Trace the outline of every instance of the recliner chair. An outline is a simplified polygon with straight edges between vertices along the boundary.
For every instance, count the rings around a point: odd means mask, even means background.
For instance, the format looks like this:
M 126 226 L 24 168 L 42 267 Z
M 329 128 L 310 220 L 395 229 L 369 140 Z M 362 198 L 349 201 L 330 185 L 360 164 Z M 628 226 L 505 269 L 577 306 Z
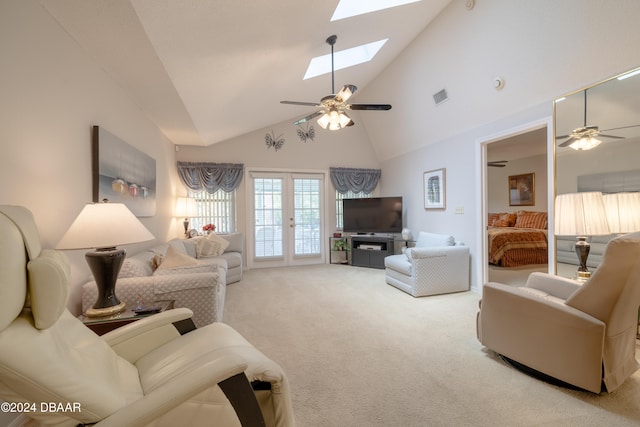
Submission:
M 609 393 L 617 388 L 639 368 L 635 357 L 638 308 L 640 304 L 640 231 L 615 238 L 608 243 L 599 267 L 584 284 L 568 279 L 543 273 L 532 273 L 523 288 L 490 282 L 484 285 L 480 309 L 477 315 L 477 337 L 484 346 L 520 364 L 571 385 L 596 393 L 601 393 L 603 384 Z
M 265 356 L 227 325 L 216 323 L 181 334 L 173 323 L 188 320 L 192 313 L 187 309 L 172 310 L 143 319 L 99 337 L 66 309 L 70 272 L 66 256 L 60 252 L 42 248 L 32 215 L 26 208 L 15 206 L 0 206 L 0 400 L 29 404 L 26 415 L 44 424 L 60 426 L 92 425 L 99 426 L 210 426 L 259 425 L 292 426 L 294 422 L 287 379 L 279 366 Z M 253 391 L 249 381 L 259 385 L 260 390 Z M 51 407 L 65 410 L 49 411 Z

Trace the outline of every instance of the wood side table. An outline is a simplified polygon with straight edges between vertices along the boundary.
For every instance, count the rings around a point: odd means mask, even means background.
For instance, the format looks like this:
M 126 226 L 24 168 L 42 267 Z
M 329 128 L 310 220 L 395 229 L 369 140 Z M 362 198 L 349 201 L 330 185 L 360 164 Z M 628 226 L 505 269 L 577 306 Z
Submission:
M 157 313 L 141 314 L 135 314 L 129 307 L 125 311 L 111 316 L 97 317 L 89 317 L 85 315 L 77 316 L 86 326 L 97 334 L 102 335 L 127 324 L 128 324 Z M 165 301 L 155 301 L 152 306 L 160 307 L 160 313 L 174 308 L 174 300 L 167 300 Z

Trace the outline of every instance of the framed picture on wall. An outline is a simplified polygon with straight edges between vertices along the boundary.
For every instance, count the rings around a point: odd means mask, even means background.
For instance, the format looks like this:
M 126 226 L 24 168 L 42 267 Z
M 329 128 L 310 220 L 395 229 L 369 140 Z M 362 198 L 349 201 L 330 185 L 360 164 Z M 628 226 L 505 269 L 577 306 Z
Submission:
M 535 204 L 535 173 L 528 173 L 526 174 L 508 176 L 509 206 L 531 206 Z
M 99 126 L 92 126 L 92 185 L 93 201 L 98 202 L 106 199 L 112 202 L 125 204 L 137 217 L 147 217 L 155 215 L 156 205 L 156 163 L 154 159 Z
M 445 190 L 445 168 L 424 172 L 423 177 L 424 203 L 425 209 L 445 209 L 446 205 L 445 200 L 446 195 Z

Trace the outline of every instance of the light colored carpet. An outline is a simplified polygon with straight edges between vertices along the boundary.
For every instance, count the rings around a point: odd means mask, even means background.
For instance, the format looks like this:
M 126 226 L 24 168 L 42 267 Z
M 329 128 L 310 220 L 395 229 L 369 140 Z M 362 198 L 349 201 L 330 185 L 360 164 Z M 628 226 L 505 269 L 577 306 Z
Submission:
M 289 379 L 298 427 L 363 426 L 629 426 L 640 424 L 640 371 L 629 379 L 615 393 L 598 395 L 560 388 L 532 378 L 508 366 L 478 342 L 475 333 L 475 319 L 480 295 L 469 292 L 431 297 L 414 298 L 384 283 L 384 271 L 343 265 L 315 266 L 249 270 L 242 281 L 228 286 L 224 321 L 234 327 L 259 349 L 282 366 Z
M 514 285 L 515 286 L 523 286 L 525 283 L 529 275 L 533 272 L 548 272 L 548 264 L 538 264 L 536 265 L 529 265 L 517 267 L 509 267 L 505 268 L 492 265 L 488 265 L 488 277 L 489 281 Z

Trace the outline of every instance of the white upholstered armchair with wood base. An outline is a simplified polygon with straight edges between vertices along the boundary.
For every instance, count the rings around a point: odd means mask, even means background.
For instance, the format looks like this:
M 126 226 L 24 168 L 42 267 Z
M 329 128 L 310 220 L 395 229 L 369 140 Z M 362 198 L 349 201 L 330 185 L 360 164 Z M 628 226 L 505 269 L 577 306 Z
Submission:
M 640 233 L 632 233 L 610 240 L 604 252 L 602 262 L 591 278 L 581 285 L 575 281 L 541 273 L 532 273 L 524 287 L 516 287 L 495 283 L 484 284 L 480 310 L 477 316 L 477 333 L 479 341 L 488 348 L 522 365 L 569 384 L 599 394 L 604 387 L 609 392 L 615 390 L 639 368 L 635 358 L 638 308 L 640 304 Z
M 98 426 L 257 426 L 261 425 L 294 426 L 287 380 L 280 367 L 261 353 L 229 326 L 217 322 L 199 329 L 177 328 L 188 322 L 192 312 L 185 308 L 172 310 L 142 319 L 99 337 L 66 309 L 69 286 L 69 266 L 65 255 L 58 251 L 42 249 L 32 215 L 27 209 L 16 206 L 0 206 L 0 400 L 18 402 L 28 409 L 25 414 L 42 424 L 61 426 L 93 425 Z M 60 408 L 64 411 L 42 411 L 42 404 Z

